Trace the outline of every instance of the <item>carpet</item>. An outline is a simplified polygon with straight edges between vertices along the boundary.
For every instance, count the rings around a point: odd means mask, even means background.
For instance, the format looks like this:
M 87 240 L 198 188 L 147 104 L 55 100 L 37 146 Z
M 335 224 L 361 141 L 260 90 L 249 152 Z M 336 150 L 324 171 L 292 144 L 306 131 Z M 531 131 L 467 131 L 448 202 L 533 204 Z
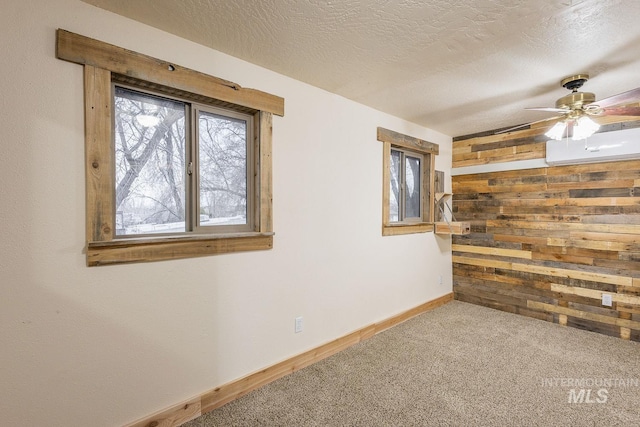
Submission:
M 184 427 L 252 426 L 640 426 L 640 344 L 458 301 L 454 301 L 416 317 L 317 363 L 280 379 L 187 423 Z

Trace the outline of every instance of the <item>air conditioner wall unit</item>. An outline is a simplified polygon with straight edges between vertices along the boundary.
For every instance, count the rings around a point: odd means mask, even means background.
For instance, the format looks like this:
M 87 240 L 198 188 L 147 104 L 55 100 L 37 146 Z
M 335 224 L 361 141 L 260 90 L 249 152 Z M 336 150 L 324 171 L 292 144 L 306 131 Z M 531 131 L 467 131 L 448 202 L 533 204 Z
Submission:
M 564 139 L 559 141 L 555 140 L 549 140 L 546 144 L 546 164 L 554 166 L 590 163 L 624 160 L 640 159 L 640 128 L 634 128 L 625 130 L 597 133 L 586 139 L 575 141 L 569 138 Z

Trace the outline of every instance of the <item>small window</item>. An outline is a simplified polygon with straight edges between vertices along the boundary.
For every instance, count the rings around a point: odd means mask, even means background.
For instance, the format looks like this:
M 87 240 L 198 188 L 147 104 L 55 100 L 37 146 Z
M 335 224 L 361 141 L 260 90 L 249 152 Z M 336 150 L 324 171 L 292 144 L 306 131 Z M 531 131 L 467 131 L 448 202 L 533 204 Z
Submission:
M 433 231 L 433 194 L 435 171 L 435 157 L 439 150 L 439 145 L 382 128 L 378 128 L 378 140 L 383 142 L 383 218 L 382 235 L 388 235 L 409 234 Z
M 389 220 L 394 223 L 403 222 L 418 222 L 422 221 L 423 215 L 423 209 L 422 205 L 423 197 L 423 155 L 400 149 L 392 148 L 391 153 L 390 176 L 390 191 Z
M 253 163 L 251 146 L 253 123 L 253 116 L 225 109 L 186 102 L 115 85 L 114 92 L 115 184 L 116 204 L 116 237 L 187 233 L 215 233 L 251 231 L 253 227 L 251 213 Z

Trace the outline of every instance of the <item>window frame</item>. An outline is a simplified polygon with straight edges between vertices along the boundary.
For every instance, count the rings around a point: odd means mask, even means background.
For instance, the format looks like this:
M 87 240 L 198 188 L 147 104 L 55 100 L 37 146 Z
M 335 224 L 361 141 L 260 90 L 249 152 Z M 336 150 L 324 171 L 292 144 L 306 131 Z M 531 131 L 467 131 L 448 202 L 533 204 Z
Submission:
M 438 144 L 433 143 L 383 128 L 377 127 L 377 140 L 383 143 L 383 181 L 382 204 L 382 236 L 388 236 L 430 232 L 434 231 L 434 207 L 433 209 L 435 190 L 435 157 L 439 152 Z M 415 221 L 391 222 L 390 217 L 390 202 L 391 192 L 390 188 L 391 178 L 391 155 L 392 147 L 402 151 L 412 152 L 423 156 L 422 185 L 422 220 Z
M 272 201 L 272 164 L 271 159 L 273 114 L 284 116 L 284 99 L 258 90 L 243 88 L 232 82 L 208 75 L 161 60 L 60 29 L 57 29 L 56 54 L 58 59 L 84 65 L 85 147 L 86 220 L 86 251 L 87 265 L 92 266 L 177 259 L 246 251 L 265 250 L 273 248 Z M 115 155 L 112 124 L 113 107 L 112 82 L 132 85 L 186 98 L 190 101 L 233 109 L 253 114 L 254 136 L 254 210 L 248 214 L 253 216 L 254 231 L 227 233 L 192 233 L 173 236 L 115 237 Z

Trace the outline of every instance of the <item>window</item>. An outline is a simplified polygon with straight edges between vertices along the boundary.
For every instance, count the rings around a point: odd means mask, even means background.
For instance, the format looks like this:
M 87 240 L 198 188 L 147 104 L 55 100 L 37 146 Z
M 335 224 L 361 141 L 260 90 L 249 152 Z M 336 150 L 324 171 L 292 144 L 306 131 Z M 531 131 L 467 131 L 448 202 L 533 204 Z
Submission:
M 194 232 L 203 233 L 239 231 L 251 231 L 253 227 L 251 217 L 253 188 L 251 178 L 254 174 L 252 165 L 253 151 L 248 141 L 252 141 L 253 117 L 248 114 L 167 98 L 114 85 L 115 188 L 116 200 L 116 236 L 185 233 Z
M 439 150 L 438 145 L 382 128 L 378 128 L 378 140 L 383 142 L 383 235 L 392 235 L 416 233 L 433 231 L 433 193 L 435 172 L 434 168 L 435 156 Z
M 391 147 L 391 153 L 390 176 L 390 195 L 389 218 L 389 222 L 417 222 L 422 221 L 422 216 L 423 210 L 422 206 L 423 168 L 423 155 L 409 151 Z
M 272 115 L 284 116 L 284 100 L 279 97 L 175 65 L 161 60 L 62 30 L 57 30 L 56 57 L 84 66 L 86 209 L 87 262 L 89 266 L 183 258 L 235 252 L 270 249 L 273 245 L 272 213 L 271 153 Z

